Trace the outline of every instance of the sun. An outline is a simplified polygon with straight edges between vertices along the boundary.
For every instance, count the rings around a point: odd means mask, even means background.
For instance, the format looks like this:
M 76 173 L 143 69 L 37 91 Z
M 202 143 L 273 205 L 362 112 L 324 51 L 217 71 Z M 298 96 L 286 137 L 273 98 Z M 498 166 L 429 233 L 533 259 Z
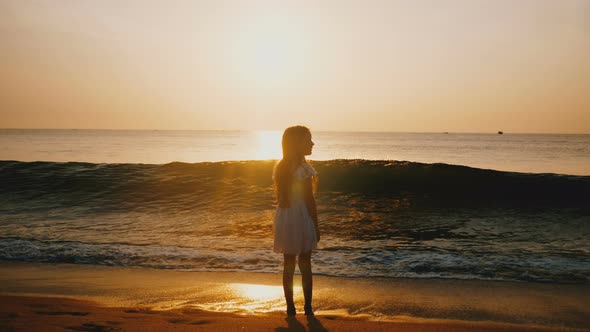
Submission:
M 307 31 L 289 15 L 260 15 L 257 19 L 242 25 L 240 30 L 236 32 L 232 39 L 233 41 L 229 47 L 230 57 L 230 66 L 236 79 L 242 82 L 242 89 L 255 89 L 259 92 L 281 92 L 278 89 L 291 87 L 303 77 L 306 68 L 309 38 L 307 38 Z

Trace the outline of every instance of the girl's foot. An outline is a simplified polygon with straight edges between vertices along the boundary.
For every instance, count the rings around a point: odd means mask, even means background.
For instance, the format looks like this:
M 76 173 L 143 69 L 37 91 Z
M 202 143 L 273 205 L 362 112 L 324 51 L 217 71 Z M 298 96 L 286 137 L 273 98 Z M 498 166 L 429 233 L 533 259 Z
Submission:
M 290 316 L 294 316 L 296 315 L 296 311 L 295 306 L 288 306 L 287 309 L 287 315 Z
M 304 311 L 306 316 L 314 316 L 314 315 L 311 305 L 305 305 L 304 307 Z

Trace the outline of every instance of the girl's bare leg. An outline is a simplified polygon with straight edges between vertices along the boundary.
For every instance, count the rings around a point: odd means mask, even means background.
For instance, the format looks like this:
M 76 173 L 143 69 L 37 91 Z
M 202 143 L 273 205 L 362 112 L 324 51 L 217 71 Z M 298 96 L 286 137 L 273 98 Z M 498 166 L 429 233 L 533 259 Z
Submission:
M 286 301 L 287 307 L 287 315 L 295 315 L 296 311 L 295 309 L 293 297 L 293 279 L 295 267 L 295 260 L 296 256 L 292 255 L 284 254 L 283 286 Z
M 301 272 L 302 278 L 302 286 L 304 294 L 305 304 L 304 309 L 306 315 L 313 315 L 312 306 L 311 307 L 312 299 L 312 293 L 313 285 L 311 263 L 311 251 L 309 252 L 300 254 L 298 261 L 299 268 Z

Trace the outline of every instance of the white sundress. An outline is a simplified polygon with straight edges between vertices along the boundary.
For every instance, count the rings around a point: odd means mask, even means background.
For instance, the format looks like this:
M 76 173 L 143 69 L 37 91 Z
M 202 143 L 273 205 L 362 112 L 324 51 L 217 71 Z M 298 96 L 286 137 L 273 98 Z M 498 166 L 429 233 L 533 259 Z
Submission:
M 273 225 L 274 233 L 274 252 L 279 253 L 297 255 L 304 253 L 309 252 L 313 249 L 317 249 L 317 241 L 315 229 L 315 225 L 305 203 L 303 193 L 303 188 L 304 180 L 317 174 L 314 168 L 310 165 L 304 162 L 293 172 L 293 181 L 290 196 L 290 207 L 286 208 L 277 207 Z

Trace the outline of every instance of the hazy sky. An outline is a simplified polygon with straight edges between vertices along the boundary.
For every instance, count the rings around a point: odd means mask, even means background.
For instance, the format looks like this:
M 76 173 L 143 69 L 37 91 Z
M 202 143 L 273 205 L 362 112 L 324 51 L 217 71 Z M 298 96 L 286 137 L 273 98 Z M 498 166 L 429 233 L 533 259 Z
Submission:
M 472 132 L 535 132 L 590 133 L 590 0 L 512 0 L 304 1 L 104 1 L 52 1 L 0 0 L 0 127 L 17 128 L 208 129 L 280 129 L 293 124 L 304 124 L 316 130 Z

